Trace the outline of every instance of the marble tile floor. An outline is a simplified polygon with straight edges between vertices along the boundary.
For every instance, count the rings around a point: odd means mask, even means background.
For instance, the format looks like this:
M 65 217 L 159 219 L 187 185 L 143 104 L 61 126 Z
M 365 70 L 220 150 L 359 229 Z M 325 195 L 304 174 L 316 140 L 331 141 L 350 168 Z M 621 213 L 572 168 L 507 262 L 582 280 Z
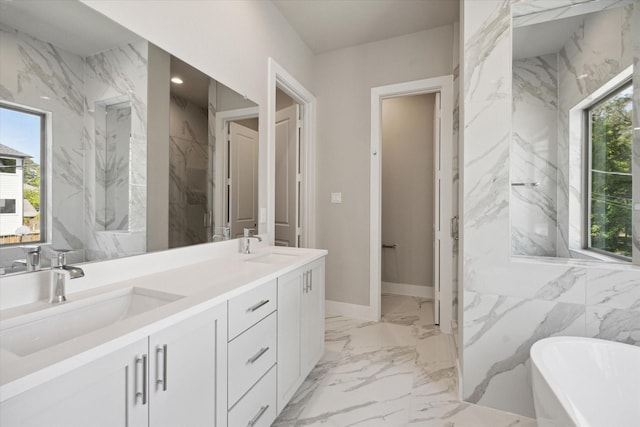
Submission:
M 433 321 L 433 301 L 414 297 L 382 295 L 382 322 L 372 322 L 331 315 L 326 317 L 325 354 L 273 425 L 277 427 L 310 426 L 341 427 L 355 426 L 370 427 L 405 427 L 536 427 L 535 420 L 459 401 L 457 374 L 452 337 L 441 333 Z

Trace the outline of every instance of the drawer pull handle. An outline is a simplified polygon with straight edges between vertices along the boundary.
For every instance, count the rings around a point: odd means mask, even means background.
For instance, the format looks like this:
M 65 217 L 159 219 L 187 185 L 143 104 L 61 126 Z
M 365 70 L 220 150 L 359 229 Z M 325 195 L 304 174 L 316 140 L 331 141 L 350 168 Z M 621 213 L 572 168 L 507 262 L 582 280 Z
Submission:
M 263 300 L 258 303 L 255 305 L 247 309 L 247 312 L 254 312 L 263 306 L 269 303 L 271 301 L 267 299 L 268 300 Z
M 253 356 L 249 359 L 247 360 L 247 364 L 253 364 L 269 350 L 269 347 L 265 347 L 263 348 L 262 348 Z
M 247 427 L 253 427 L 269 408 L 269 404 L 261 407 L 257 414 L 251 419 L 247 425 Z

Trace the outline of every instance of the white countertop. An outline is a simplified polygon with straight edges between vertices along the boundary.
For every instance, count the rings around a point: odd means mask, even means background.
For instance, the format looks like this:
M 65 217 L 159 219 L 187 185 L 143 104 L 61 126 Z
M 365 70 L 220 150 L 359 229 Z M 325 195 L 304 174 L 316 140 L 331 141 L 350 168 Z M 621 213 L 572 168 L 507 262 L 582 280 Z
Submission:
M 185 319 L 204 311 L 253 288 L 326 255 L 327 250 L 285 248 L 262 246 L 250 255 L 228 254 L 188 265 L 74 293 L 68 295 L 66 304 L 123 288 L 137 287 L 170 293 L 184 297 L 167 304 L 81 336 L 22 357 L 0 348 L 0 402 L 135 342 Z M 56 306 L 42 301 L 0 310 L 0 330 L 22 315 L 37 312 L 43 312 Z M 246 262 L 248 260 L 272 252 L 291 254 L 286 260 L 273 264 Z

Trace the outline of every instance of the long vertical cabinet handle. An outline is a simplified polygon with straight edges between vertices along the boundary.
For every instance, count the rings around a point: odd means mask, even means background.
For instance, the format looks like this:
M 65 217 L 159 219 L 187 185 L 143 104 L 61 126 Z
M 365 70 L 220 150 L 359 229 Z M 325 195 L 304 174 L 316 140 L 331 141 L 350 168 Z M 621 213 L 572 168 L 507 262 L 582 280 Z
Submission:
M 156 373 L 157 378 L 156 383 L 158 385 L 162 385 L 163 391 L 167 391 L 167 346 L 166 344 L 161 347 L 156 347 L 156 356 L 157 360 L 156 365 L 157 368 Z M 162 364 L 162 377 L 160 377 L 160 367 L 159 369 L 160 361 L 160 354 L 162 354 L 163 363 Z
M 136 399 L 142 397 L 142 405 L 146 405 L 147 401 L 147 356 L 146 354 L 141 357 L 136 357 L 135 362 L 135 388 L 136 390 L 135 395 Z M 142 369 L 140 371 L 139 366 L 142 365 Z
M 308 271 L 305 271 L 304 274 L 304 292 L 307 293 L 308 293 L 309 289 L 309 278 Z
M 309 287 L 312 292 L 313 289 L 313 270 L 309 270 Z

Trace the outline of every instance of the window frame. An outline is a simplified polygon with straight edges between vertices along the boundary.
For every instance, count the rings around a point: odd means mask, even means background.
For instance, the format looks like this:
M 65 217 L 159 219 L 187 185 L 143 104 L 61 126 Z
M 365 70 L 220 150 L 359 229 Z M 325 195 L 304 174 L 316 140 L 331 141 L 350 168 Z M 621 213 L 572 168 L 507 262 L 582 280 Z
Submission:
M 594 100 L 583 108 L 584 122 L 584 129 L 583 133 L 584 137 L 584 175 L 583 179 L 584 185 L 583 192 L 584 196 L 583 205 L 583 249 L 618 260 L 631 263 L 632 257 L 607 251 L 599 248 L 592 247 L 591 227 L 592 187 L 592 169 L 593 163 L 592 148 L 592 129 L 591 110 L 613 98 L 630 87 L 633 91 L 633 79 L 630 75 L 603 95 Z M 633 214 L 633 203 L 632 205 L 632 216 Z M 632 142 L 632 151 L 633 149 L 633 139 Z M 633 171 L 631 175 L 633 179 Z
M 0 108 L 38 116 L 40 119 L 40 203 L 39 209 L 40 221 L 40 239 L 32 241 L 0 244 L 0 250 L 19 246 L 27 244 L 46 244 L 51 240 L 50 219 L 51 208 L 49 204 L 51 200 L 51 189 L 52 171 L 50 165 L 50 160 L 52 156 L 51 143 L 51 113 L 40 109 L 0 100 Z M 24 198 L 24 160 L 21 166 L 15 166 L 23 169 L 23 200 Z

